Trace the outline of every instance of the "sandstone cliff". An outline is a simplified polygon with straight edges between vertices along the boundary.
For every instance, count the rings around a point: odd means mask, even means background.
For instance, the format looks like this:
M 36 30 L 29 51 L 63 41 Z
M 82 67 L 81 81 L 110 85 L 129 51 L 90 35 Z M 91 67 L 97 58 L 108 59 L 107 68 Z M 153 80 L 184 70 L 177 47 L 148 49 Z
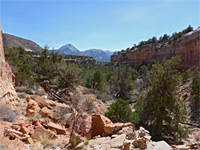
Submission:
M 17 97 L 16 94 L 14 86 L 15 77 L 11 70 L 11 69 L 8 63 L 5 59 L 3 47 L 2 37 L 1 26 L 0 28 L 0 101 L 3 102 L 9 102 L 7 101 L 12 100 L 16 98 Z
M 168 60 L 169 59 L 173 56 L 178 55 L 180 55 L 182 59 L 180 66 L 180 69 L 187 69 L 195 65 L 200 65 L 200 26 L 199 28 L 195 30 L 184 35 L 183 36 L 178 42 L 171 44 L 167 44 L 167 42 L 164 46 L 158 45 L 160 46 L 155 46 L 148 44 L 129 52 L 120 52 L 115 54 L 111 56 L 111 62 L 123 63 L 124 64 L 129 64 L 136 67 L 140 66 L 143 62 L 150 63 L 153 59 L 160 62 L 165 56 Z

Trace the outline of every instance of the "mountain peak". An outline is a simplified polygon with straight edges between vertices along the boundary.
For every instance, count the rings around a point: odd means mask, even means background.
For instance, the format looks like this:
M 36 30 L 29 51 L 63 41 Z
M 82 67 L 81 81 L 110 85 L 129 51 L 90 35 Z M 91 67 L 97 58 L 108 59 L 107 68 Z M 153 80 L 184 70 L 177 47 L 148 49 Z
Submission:
M 66 54 L 67 55 L 78 55 L 80 52 L 78 49 L 71 44 L 67 44 L 63 46 L 58 49 L 59 52 L 62 53 Z
M 96 48 L 90 49 L 83 51 L 79 51 L 76 47 L 71 44 L 67 44 L 65 45 L 64 45 L 58 49 L 59 53 L 61 54 L 70 55 L 85 56 L 93 57 L 97 59 L 97 61 L 102 62 L 110 62 L 110 56 L 114 53 L 111 51 L 106 50 L 106 51 L 99 49 Z

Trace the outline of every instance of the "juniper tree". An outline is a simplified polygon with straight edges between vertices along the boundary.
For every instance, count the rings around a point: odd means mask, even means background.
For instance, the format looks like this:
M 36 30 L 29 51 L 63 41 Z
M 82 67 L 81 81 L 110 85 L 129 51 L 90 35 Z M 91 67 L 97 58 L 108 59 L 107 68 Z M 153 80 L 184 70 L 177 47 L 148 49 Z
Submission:
M 180 62 L 180 57 L 173 57 L 169 60 L 165 59 L 160 63 L 153 64 L 150 73 L 149 81 L 151 86 L 150 86 L 147 94 L 145 98 L 141 98 L 136 105 L 136 109 L 141 118 L 140 123 L 144 126 L 150 130 L 152 136 L 154 140 L 159 140 L 165 137 L 180 138 L 186 136 L 185 130 L 181 127 L 179 123 L 185 119 L 186 115 L 186 111 L 185 107 L 183 103 L 180 99 L 177 93 L 177 87 L 180 82 L 180 77 L 179 72 L 177 68 Z

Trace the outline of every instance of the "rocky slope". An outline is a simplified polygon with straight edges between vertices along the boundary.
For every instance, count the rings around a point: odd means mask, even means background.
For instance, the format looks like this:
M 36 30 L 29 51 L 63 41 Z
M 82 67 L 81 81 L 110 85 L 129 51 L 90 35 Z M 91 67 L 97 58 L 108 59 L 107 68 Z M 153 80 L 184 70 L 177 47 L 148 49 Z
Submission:
M 14 87 L 15 77 L 11 70 L 11 69 L 8 63 L 5 59 L 3 47 L 2 35 L 1 28 L 0 26 L 0 102 L 8 102 L 8 101 L 16 99 L 16 93 Z
M 29 51 L 38 52 L 42 50 L 42 47 L 41 47 L 37 44 L 34 42 L 30 40 L 24 39 L 13 35 L 7 34 L 4 33 L 3 36 L 3 44 L 4 46 L 8 46 L 9 48 L 14 47 L 22 47 L 27 51 Z
M 127 52 L 120 52 L 115 54 L 111 56 L 111 62 L 123 63 L 124 64 L 129 64 L 136 67 L 140 66 L 143 62 L 149 63 L 153 60 L 160 61 L 165 57 L 168 59 L 176 55 L 180 55 L 182 59 L 181 66 L 180 64 L 180 69 L 187 69 L 194 65 L 200 65 L 200 26 L 199 28 L 184 35 L 178 42 L 171 44 L 166 44 L 162 46 L 161 45 L 157 46 L 154 46 L 150 44 L 142 46 L 141 48 L 134 49 L 133 51 Z

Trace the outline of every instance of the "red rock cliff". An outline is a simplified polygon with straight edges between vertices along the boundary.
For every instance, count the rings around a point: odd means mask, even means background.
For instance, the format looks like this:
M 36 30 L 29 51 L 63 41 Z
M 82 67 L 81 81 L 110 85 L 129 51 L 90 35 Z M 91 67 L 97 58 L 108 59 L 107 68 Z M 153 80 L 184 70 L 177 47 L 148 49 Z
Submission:
M 116 62 L 125 64 L 129 64 L 136 67 L 140 66 L 143 62 L 150 63 L 153 59 L 160 62 L 165 56 L 168 60 L 169 59 L 173 56 L 178 55 L 180 55 L 182 60 L 180 65 L 180 69 L 187 69 L 195 65 L 200 65 L 200 26 L 199 28 L 195 30 L 184 35 L 177 43 L 173 44 L 167 44 L 163 46 L 159 46 L 145 45 L 138 49 L 128 52 L 122 52 L 115 54 L 111 56 L 111 62 Z
M 11 70 L 11 69 L 8 63 L 5 59 L 3 47 L 2 37 L 1 26 L 0 27 L 0 102 L 10 102 L 8 101 L 13 100 L 17 98 L 17 95 L 15 91 L 14 85 L 15 77 Z

